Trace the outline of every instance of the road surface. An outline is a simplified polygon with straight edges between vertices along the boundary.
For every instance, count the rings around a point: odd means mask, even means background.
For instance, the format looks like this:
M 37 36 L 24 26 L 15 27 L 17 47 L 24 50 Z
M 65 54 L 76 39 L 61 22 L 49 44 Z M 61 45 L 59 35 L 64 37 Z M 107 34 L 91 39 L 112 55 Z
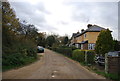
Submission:
M 78 63 L 62 55 L 58 54 L 57 53 L 47 49 L 45 49 L 45 53 L 43 53 L 43 56 L 36 62 L 32 64 L 25 66 L 21 68 L 15 69 L 9 71 L 3 72 L 3 79 L 105 79 L 105 78 L 90 71 L 85 68 Z

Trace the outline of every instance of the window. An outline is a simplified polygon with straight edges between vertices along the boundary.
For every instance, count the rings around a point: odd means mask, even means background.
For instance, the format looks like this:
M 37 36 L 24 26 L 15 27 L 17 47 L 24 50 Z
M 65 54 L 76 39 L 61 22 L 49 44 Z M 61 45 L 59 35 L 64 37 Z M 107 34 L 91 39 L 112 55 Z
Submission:
M 84 34 L 84 38 L 86 38 L 86 34 Z
M 81 44 L 81 49 L 83 49 L 83 44 Z
M 79 48 L 79 44 L 75 44 L 75 47 L 78 48 Z
M 95 46 L 95 44 L 88 44 L 88 50 L 94 50 Z

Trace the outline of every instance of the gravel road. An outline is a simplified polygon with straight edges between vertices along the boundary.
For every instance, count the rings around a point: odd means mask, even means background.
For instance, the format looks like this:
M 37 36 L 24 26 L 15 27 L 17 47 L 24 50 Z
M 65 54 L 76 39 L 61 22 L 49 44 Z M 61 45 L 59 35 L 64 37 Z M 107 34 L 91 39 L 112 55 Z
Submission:
M 105 78 L 90 71 L 85 68 L 78 63 L 62 55 L 58 54 L 57 53 L 47 49 L 45 49 L 45 53 L 43 53 L 43 56 L 36 62 L 32 64 L 25 66 L 21 68 L 15 69 L 9 71 L 3 72 L 3 74 L 2 78 L 5 79 L 105 79 Z

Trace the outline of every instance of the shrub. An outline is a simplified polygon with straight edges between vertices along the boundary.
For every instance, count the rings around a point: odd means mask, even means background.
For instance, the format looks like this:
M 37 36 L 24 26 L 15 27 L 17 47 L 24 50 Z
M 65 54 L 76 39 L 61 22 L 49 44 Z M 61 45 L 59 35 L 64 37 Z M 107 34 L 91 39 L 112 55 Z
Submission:
M 73 50 L 79 49 L 74 46 L 71 47 L 68 48 L 71 48 Z
M 72 54 L 72 58 L 77 61 L 82 62 L 86 61 L 85 60 L 85 51 L 81 50 L 76 49 L 78 50 L 74 50 Z
M 68 56 L 69 57 L 73 56 L 72 55 L 72 49 L 70 48 L 63 48 L 60 47 L 56 48 L 56 51 L 63 54 L 64 55 Z
M 54 46 L 53 45 L 52 50 L 62 54 L 69 57 L 72 57 L 72 49 L 66 46 L 62 46 L 56 47 L 58 46 Z
M 37 58 L 37 53 L 35 48 L 31 48 L 27 49 L 27 56 L 31 56 L 32 57 Z
M 51 50 L 56 51 L 58 46 L 58 44 L 53 44 L 51 48 Z
M 92 64 L 94 63 L 95 52 L 92 50 L 88 50 L 87 53 L 87 63 Z
M 28 63 L 32 62 L 32 61 L 37 59 L 37 54 L 36 45 L 31 41 L 27 41 L 29 40 L 26 41 L 22 42 L 24 41 L 19 42 L 19 41 L 14 42 L 14 44 L 10 46 L 3 46 L 2 62 L 3 71 L 4 70 L 5 70 L 20 66 Z

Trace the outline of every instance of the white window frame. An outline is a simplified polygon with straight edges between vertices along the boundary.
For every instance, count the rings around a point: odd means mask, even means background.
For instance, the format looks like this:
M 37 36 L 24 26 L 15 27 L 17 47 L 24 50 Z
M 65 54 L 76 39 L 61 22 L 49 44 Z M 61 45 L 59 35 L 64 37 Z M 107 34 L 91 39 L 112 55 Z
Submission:
M 95 44 L 88 44 L 88 50 L 94 50 L 95 48 Z
M 81 44 L 81 49 L 83 49 L 83 44 Z

